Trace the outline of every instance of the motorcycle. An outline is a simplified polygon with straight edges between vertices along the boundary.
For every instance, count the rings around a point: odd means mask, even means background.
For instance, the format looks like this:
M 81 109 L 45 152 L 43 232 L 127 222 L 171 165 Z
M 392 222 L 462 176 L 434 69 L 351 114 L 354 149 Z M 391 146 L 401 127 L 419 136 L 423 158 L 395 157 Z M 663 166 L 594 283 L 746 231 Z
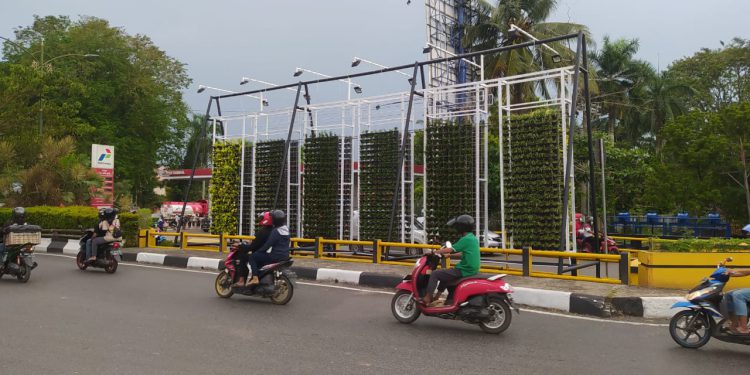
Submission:
M 669 325 L 669 331 L 673 340 L 682 347 L 694 349 L 700 348 L 709 342 L 712 337 L 725 342 L 750 345 L 750 335 L 738 335 L 730 333 L 725 325 L 727 321 L 728 299 L 724 298 L 723 289 L 730 278 L 725 264 L 732 261 L 731 257 L 719 263 L 716 269 L 708 278 L 704 278 L 701 283 L 689 291 L 684 301 L 675 303 L 672 307 L 682 309 L 673 316 Z
M 115 273 L 118 267 L 118 263 L 122 258 L 122 253 L 120 249 L 121 243 L 118 241 L 102 244 L 96 250 L 97 256 L 96 260 L 91 261 L 86 258 L 86 242 L 94 236 L 94 229 L 87 229 L 79 241 L 79 251 L 76 256 L 76 265 L 81 270 L 85 270 L 89 267 L 102 268 L 108 273 Z
M 293 264 L 293 260 L 287 260 L 267 265 L 261 268 L 258 276 L 260 283 L 255 285 L 240 287 L 236 287 L 232 285 L 235 281 L 236 269 L 238 261 L 238 247 L 232 247 L 227 257 L 224 262 L 219 264 L 219 268 L 220 272 L 215 279 L 215 290 L 218 296 L 224 298 L 230 298 L 235 293 L 250 296 L 259 296 L 265 298 L 269 298 L 273 304 L 280 305 L 286 305 L 292 298 L 294 290 L 294 283 L 295 277 L 293 272 L 288 268 Z
M 453 301 L 450 305 L 430 307 L 423 304 L 422 300 L 431 272 L 436 269 L 441 260 L 442 256 L 433 252 L 426 254 L 417 260 L 412 273 L 406 276 L 396 287 L 396 292 L 391 303 L 391 309 L 394 316 L 399 322 L 406 324 L 414 322 L 421 314 L 445 319 L 460 320 L 470 324 L 477 324 L 486 333 L 498 334 L 504 331 L 510 326 L 512 315 L 511 309 L 520 312 L 511 299 L 512 287 L 503 280 L 504 274 L 490 276 L 482 275 L 477 275 L 460 279 L 455 286 L 448 287 L 448 301 Z M 445 247 L 451 247 L 451 243 L 446 243 Z
M 6 245 L 5 252 L 0 262 L 0 278 L 5 274 L 8 274 L 16 277 L 19 282 L 26 283 L 30 279 L 31 271 L 39 265 L 33 260 L 33 244 L 18 245 Z
M 596 248 L 596 242 L 592 226 L 589 221 L 577 225 L 576 240 L 577 248 L 579 252 L 588 253 L 592 253 L 594 248 Z M 599 243 L 600 253 L 619 254 L 619 249 L 616 241 L 609 237 L 602 240 L 603 237 L 600 233 L 600 245 Z M 576 214 L 577 219 L 580 220 L 580 214 Z

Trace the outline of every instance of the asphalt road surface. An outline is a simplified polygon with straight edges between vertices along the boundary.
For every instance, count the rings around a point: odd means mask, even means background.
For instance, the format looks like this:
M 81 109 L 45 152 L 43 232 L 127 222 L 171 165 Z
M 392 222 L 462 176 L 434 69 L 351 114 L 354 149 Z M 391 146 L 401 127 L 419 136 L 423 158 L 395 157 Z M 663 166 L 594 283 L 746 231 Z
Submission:
M 611 322 L 529 312 L 514 317 L 510 329 L 501 335 L 484 334 L 478 327 L 463 323 L 422 317 L 411 325 L 400 324 L 390 315 L 390 294 L 300 283 L 289 306 L 276 306 L 267 301 L 237 295 L 229 300 L 218 298 L 212 289 L 215 274 L 123 264 L 113 276 L 99 269 L 83 272 L 76 269 L 73 258 L 50 255 L 38 255 L 39 265 L 26 285 L 4 276 L 0 283 L 0 374 L 247 374 L 263 372 L 296 374 L 437 373 L 442 374 L 497 373 L 518 374 L 656 374 L 745 373 L 750 363 L 750 347 L 727 344 L 713 340 L 701 350 L 684 350 L 672 342 L 665 327 Z

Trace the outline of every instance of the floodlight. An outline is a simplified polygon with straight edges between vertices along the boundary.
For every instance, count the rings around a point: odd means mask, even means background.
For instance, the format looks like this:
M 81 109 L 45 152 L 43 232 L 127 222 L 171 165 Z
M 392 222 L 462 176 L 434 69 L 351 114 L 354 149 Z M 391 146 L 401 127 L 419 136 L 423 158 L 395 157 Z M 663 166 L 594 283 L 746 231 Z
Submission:
M 361 94 L 362 92 L 362 88 L 359 86 L 357 85 L 353 87 L 354 91 L 356 92 L 354 93 Z
M 408 81 L 410 85 L 414 86 L 415 84 L 414 79 L 412 78 L 408 78 Z
M 361 63 L 361 59 L 355 57 L 352 62 L 351 65 L 351 67 L 356 67 Z
M 382 107 L 380 105 L 376 105 L 375 109 L 378 110 Z
M 433 49 L 431 45 L 426 45 L 428 46 L 424 47 L 422 51 L 424 55 L 425 54 L 430 53 L 432 50 Z
M 510 40 L 514 40 L 518 38 L 519 36 L 519 34 L 516 28 L 515 27 L 511 27 L 508 31 L 508 39 Z
M 262 105 L 265 106 L 269 106 L 269 101 L 265 99 L 262 100 Z
M 199 87 L 197 91 L 197 93 L 203 93 L 201 92 L 205 91 L 206 87 L 203 85 L 199 85 Z
M 241 85 L 243 85 L 249 83 L 249 81 L 250 81 L 248 77 L 242 77 L 240 84 Z
M 302 70 L 303 69 L 297 68 L 292 76 L 297 77 L 303 74 L 305 72 Z
M 552 61 L 555 63 L 559 63 L 563 60 L 562 59 L 561 55 L 558 54 L 554 54 L 552 57 Z

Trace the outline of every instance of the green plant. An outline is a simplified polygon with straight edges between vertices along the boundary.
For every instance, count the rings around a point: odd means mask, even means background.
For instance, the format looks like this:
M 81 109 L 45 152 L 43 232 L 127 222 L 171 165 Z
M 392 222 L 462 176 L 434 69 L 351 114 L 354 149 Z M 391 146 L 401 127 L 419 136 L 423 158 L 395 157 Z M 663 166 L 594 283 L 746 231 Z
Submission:
M 506 227 L 513 241 L 514 247 L 530 246 L 539 249 L 551 250 L 559 248 L 560 220 L 564 212 L 562 207 L 563 183 L 562 142 L 559 113 L 552 110 L 540 110 L 527 114 L 512 116 L 511 123 L 505 126 L 505 140 L 503 150 L 505 163 Z
M 237 142 L 219 142 L 214 145 L 213 152 L 213 170 L 209 190 L 211 197 L 211 232 L 215 233 L 236 234 L 238 227 L 238 201 L 240 177 L 239 175 L 241 156 L 241 144 Z
M 282 183 L 276 207 L 273 207 L 279 178 L 280 164 L 284 154 L 285 140 L 276 140 L 257 143 L 256 148 L 255 179 L 255 217 L 261 213 L 275 208 L 285 210 L 287 206 L 287 199 L 286 188 L 289 183 L 290 195 L 290 212 L 287 212 L 287 222 L 292 234 L 298 234 L 297 221 L 299 214 L 297 208 L 297 199 L 299 186 L 298 173 L 293 173 L 287 177 L 290 164 L 294 170 L 299 165 L 300 152 L 299 141 L 290 142 L 288 161 L 282 173 Z M 243 232 L 251 233 L 249 225 L 251 219 L 248 214 L 243 220 Z M 244 201 L 246 207 L 244 211 L 250 214 L 250 191 L 247 189 Z M 249 177 L 247 172 L 251 170 L 251 165 L 247 163 L 248 158 L 246 150 L 246 177 L 246 182 Z
M 360 191 L 359 238 L 367 240 L 378 239 L 395 241 L 400 238 L 400 214 L 401 204 L 398 205 L 397 218 L 393 226 L 392 236 L 388 240 L 388 234 L 391 218 L 392 204 L 394 189 L 397 177 L 395 173 L 398 165 L 401 140 L 400 131 L 394 130 L 366 133 L 361 135 L 360 144 L 360 173 L 359 177 Z
M 352 137 L 340 137 L 328 134 L 321 134 L 314 138 L 307 139 L 305 145 L 305 172 L 304 195 L 305 212 L 304 231 L 306 237 L 316 237 L 339 238 L 340 203 L 343 199 L 344 226 L 343 230 L 344 238 L 348 238 L 349 220 L 351 209 L 351 185 L 345 186 L 343 198 L 340 189 L 342 178 L 345 183 L 351 182 L 351 151 Z M 345 167 L 342 171 L 341 164 L 342 158 Z
M 462 214 L 470 214 L 475 217 L 475 200 L 475 129 L 474 124 L 464 119 L 450 121 L 430 121 L 427 125 L 426 138 L 427 148 L 425 156 L 427 172 L 427 209 L 426 216 L 428 241 L 432 243 L 441 243 L 447 240 L 455 241 L 457 235 L 453 229 L 445 225 L 450 218 Z
M 44 229 L 60 229 L 75 230 L 83 228 L 92 228 L 96 226 L 98 222 L 98 211 L 95 207 L 82 206 L 54 207 L 48 206 L 26 207 L 27 219 L 28 223 L 41 226 Z M 139 215 L 128 213 L 120 213 L 119 216 L 125 242 L 125 246 L 132 247 L 137 246 L 138 229 L 143 228 L 139 226 Z M 6 223 L 10 221 L 12 208 L 0 208 L 0 223 Z

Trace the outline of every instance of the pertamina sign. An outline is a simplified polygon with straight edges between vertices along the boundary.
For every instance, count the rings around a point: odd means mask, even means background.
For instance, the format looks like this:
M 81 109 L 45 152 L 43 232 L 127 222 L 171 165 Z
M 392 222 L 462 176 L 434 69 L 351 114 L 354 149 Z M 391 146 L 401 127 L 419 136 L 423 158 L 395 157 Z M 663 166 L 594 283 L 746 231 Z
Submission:
M 114 147 L 109 145 L 92 144 L 91 163 L 91 168 L 108 169 L 114 169 Z
M 101 186 L 92 188 L 91 195 L 91 205 L 98 208 L 107 207 L 112 207 L 114 198 L 114 147 L 109 145 L 92 144 L 91 163 L 92 170 L 100 176 L 103 181 Z

